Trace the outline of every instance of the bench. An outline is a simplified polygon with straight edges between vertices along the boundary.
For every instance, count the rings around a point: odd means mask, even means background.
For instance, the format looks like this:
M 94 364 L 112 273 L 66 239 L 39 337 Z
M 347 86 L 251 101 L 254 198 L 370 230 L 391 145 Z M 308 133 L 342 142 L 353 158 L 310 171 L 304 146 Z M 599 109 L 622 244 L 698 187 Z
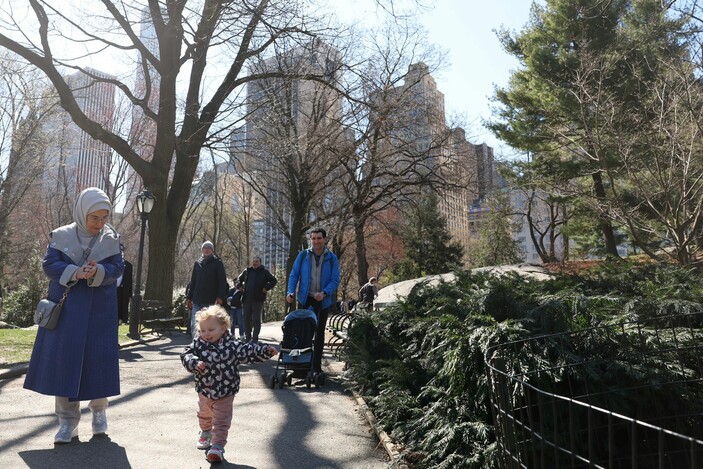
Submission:
M 338 357 L 340 356 L 340 352 L 344 345 L 348 339 L 347 331 L 352 324 L 354 319 L 358 313 L 356 306 L 351 312 L 337 312 L 329 316 L 326 329 L 331 333 L 331 337 L 327 340 L 326 344 L 332 353 Z
M 160 336 L 166 333 L 170 336 L 174 332 L 179 332 L 185 323 L 183 315 L 178 315 L 171 306 L 163 302 L 156 300 L 142 300 L 141 308 L 140 329 L 140 334 L 147 332 L 155 333 Z

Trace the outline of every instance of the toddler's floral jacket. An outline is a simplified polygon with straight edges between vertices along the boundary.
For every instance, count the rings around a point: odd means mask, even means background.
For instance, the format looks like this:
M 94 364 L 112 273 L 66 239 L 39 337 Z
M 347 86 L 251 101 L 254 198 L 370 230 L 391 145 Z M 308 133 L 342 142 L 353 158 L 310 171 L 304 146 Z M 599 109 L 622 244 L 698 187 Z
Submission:
M 185 350 L 180 356 L 184 367 L 194 375 L 196 391 L 208 398 L 215 399 L 238 393 L 240 384 L 240 377 L 238 369 L 238 365 L 242 362 L 262 361 L 271 357 L 270 349 L 266 344 L 245 343 L 238 341 L 227 330 L 217 343 L 212 344 L 200 338 L 196 338 Z M 199 361 L 205 362 L 207 369 L 201 373 L 196 370 L 196 366 Z

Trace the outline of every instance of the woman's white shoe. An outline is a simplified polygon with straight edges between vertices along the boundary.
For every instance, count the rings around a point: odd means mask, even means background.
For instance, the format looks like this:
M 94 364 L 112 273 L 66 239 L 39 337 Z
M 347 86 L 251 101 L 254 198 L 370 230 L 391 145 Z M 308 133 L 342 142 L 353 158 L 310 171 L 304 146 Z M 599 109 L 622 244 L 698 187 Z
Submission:
M 99 410 L 97 411 L 93 411 L 92 416 L 92 428 L 93 434 L 102 434 L 106 433 L 108 427 L 107 422 L 105 410 Z
M 55 436 L 54 443 L 70 443 L 74 437 L 78 436 L 78 427 L 73 428 L 72 429 L 70 425 L 66 424 L 60 426 L 59 430 Z

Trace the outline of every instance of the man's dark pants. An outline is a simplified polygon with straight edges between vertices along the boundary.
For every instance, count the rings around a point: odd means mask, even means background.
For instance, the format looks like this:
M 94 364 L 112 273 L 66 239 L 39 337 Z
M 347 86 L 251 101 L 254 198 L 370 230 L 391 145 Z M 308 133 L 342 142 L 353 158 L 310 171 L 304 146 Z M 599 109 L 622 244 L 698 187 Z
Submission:
M 251 341 L 258 342 L 261 328 L 262 318 L 262 314 L 264 305 L 263 301 L 245 301 L 243 304 L 243 311 L 244 327 L 247 341 Z
M 315 337 L 313 355 L 313 372 L 322 372 L 321 364 L 325 340 L 325 330 L 329 312 L 334 305 L 324 309 L 322 309 L 322 303 L 316 300 L 312 297 L 308 297 L 307 301 L 303 305 L 298 301 L 298 309 L 307 309 L 312 307 L 317 317 L 317 327 Z

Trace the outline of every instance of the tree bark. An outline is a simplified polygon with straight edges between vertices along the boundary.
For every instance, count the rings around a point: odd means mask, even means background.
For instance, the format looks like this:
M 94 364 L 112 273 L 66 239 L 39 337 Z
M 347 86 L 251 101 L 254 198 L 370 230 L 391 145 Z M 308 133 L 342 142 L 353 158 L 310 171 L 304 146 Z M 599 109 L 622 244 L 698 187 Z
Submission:
M 594 190 L 596 198 L 600 208 L 599 220 L 598 222 L 602 232 L 605 246 L 605 254 L 619 259 L 620 257 L 617 250 L 617 243 L 615 237 L 614 230 L 610 221 L 607 217 L 608 210 L 606 198 L 606 194 L 600 171 L 592 173 L 592 178 L 594 185 Z
M 362 286 L 368 282 L 368 274 L 369 264 L 367 258 L 365 235 L 366 217 L 356 215 L 354 218 L 354 226 L 356 247 L 357 267 L 357 273 L 359 285 Z

